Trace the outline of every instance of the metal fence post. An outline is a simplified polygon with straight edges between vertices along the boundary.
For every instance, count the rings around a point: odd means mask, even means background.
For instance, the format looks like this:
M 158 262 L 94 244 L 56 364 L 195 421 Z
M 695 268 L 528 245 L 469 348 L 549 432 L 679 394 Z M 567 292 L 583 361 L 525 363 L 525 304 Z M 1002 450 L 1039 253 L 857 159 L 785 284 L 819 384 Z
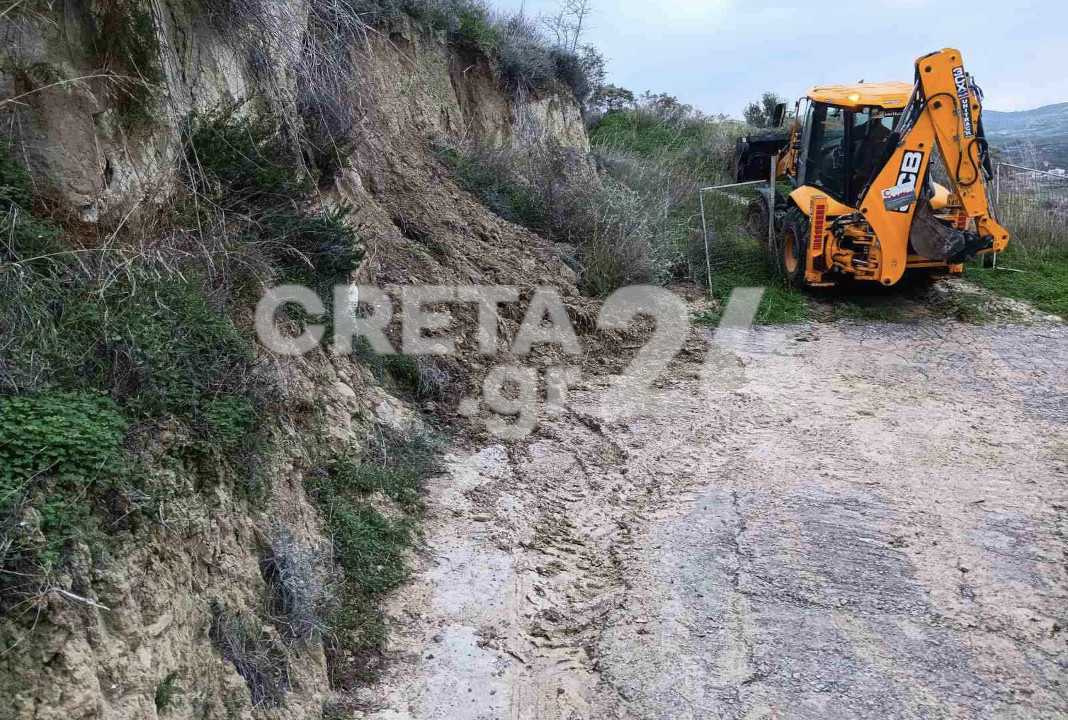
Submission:
M 1001 213 L 1000 196 L 1000 185 L 1002 164 L 999 162 L 996 168 L 995 187 L 995 199 L 994 203 L 995 211 L 995 216 L 1000 220 Z M 998 253 L 994 251 L 992 259 L 992 268 L 996 269 L 997 265 L 997 257 Z M 982 266 L 982 261 L 979 265 Z
M 706 220 L 705 209 L 703 200 L 704 192 L 703 188 L 698 188 L 702 227 L 706 257 L 707 285 L 710 297 L 711 295 L 711 278 L 710 253 Z
M 996 212 L 1000 214 L 1001 210 L 1000 201 L 1000 184 L 1002 163 L 998 163 L 996 167 L 995 186 L 995 206 Z
M 775 223 L 775 183 L 777 175 L 777 169 L 778 153 L 774 153 L 771 158 L 771 164 L 769 176 L 769 181 L 768 206 L 769 212 L 768 243 L 769 251 L 774 253 Z

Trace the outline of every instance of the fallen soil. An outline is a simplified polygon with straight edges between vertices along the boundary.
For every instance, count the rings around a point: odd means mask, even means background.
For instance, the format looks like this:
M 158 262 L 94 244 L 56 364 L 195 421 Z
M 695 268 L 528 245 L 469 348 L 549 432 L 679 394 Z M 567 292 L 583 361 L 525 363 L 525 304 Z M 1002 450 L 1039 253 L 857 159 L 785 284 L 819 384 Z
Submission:
M 591 377 L 563 414 L 548 418 L 522 444 L 456 448 L 430 489 L 427 546 L 415 580 L 393 598 L 387 609 L 397 629 L 381 682 L 361 695 L 363 716 L 379 719 L 760 718 L 1025 718 L 1065 716 L 1068 708 L 1068 328 L 1055 324 L 991 327 L 940 320 L 899 324 L 829 323 L 757 330 L 708 350 L 716 365 L 702 384 L 701 358 L 684 357 L 661 383 L 670 411 L 621 419 L 599 402 L 605 379 Z

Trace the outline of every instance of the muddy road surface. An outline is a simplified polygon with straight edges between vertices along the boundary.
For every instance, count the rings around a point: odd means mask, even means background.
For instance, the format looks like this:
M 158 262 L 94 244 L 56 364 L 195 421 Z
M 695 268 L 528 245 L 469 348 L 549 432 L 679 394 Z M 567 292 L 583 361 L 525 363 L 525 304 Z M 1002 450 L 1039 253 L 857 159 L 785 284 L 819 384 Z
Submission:
M 1050 718 L 1068 715 L 1068 334 L 1063 326 L 990 327 L 934 322 L 909 325 L 830 324 L 753 331 L 731 349 L 713 348 L 720 370 L 702 387 L 699 365 L 674 366 L 661 387 L 670 397 L 669 412 L 620 419 L 604 411 L 596 382 L 574 395 L 568 411 L 546 421 L 523 443 L 459 449 L 448 457 L 449 472 L 431 485 L 428 545 L 415 579 L 387 608 L 398 628 L 382 682 L 363 696 L 366 717 L 435 719 L 730 718 Z

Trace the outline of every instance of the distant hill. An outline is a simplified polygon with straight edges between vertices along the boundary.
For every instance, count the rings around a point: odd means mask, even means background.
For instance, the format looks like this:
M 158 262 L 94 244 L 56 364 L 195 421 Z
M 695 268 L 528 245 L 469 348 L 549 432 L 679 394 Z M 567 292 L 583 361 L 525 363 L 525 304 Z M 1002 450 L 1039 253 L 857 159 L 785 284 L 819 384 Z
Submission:
M 985 110 L 982 114 L 984 129 L 991 145 L 998 150 L 1007 161 L 1043 168 L 1068 168 L 1068 102 L 1044 106 L 1031 110 L 1012 112 Z

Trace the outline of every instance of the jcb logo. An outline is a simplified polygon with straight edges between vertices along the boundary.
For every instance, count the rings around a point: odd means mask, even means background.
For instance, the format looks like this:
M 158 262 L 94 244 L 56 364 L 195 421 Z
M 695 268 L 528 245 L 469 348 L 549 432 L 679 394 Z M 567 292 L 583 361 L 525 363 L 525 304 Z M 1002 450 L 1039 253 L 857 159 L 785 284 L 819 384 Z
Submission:
M 916 186 L 924 155 L 922 152 L 914 151 L 905 151 L 897 180 L 897 187 L 903 189 L 908 188 L 915 192 Z M 908 213 L 912 203 L 896 208 L 897 212 Z

